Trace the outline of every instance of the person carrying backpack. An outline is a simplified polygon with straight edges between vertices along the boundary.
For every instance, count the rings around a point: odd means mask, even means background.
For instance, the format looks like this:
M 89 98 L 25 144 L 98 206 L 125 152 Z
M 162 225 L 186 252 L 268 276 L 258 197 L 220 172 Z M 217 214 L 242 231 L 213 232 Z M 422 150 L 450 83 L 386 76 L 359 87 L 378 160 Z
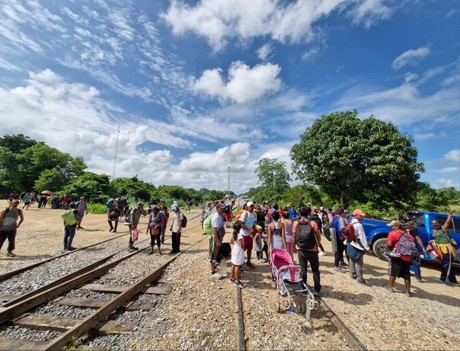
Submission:
M 347 238 L 349 242 L 347 245 L 347 253 L 349 258 L 349 262 L 350 274 L 352 279 L 356 279 L 358 283 L 368 285 L 369 283 L 364 279 L 363 274 L 363 262 L 364 252 L 372 252 L 367 242 L 367 241 L 363 226 L 360 222 L 365 216 L 365 213 L 359 209 L 355 209 L 352 214 L 354 218 L 351 222 L 352 227 L 356 240 L 352 240 L 349 238 Z M 361 254 L 358 257 L 352 258 L 350 252 L 357 242 L 363 249 Z M 348 223 L 347 226 L 348 229 Z
M 452 241 L 447 231 L 452 221 L 452 215 L 456 210 L 451 210 L 448 214 L 447 218 L 445 222 L 442 226 L 438 220 L 433 220 L 431 223 L 433 230 L 432 234 L 434 239 L 429 242 L 429 244 L 435 244 L 437 248 L 441 255 L 441 260 L 442 264 L 441 275 L 438 281 L 444 283 L 454 285 L 458 285 L 457 280 L 452 266 L 452 262 L 457 259 L 457 253 L 454 246 L 452 245 Z
M 309 261 L 313 275 L 314 287 L 314 293 L 318 296 L 321 290 L 319 265 L 318 246 L 321 239 L 317 224 L 313 221 L 309 221 L 308 217 L 312 211 L 309 207 L 301 207 L 300 212 L 301 218 L 293 224 L 293 240 L 295 244 L 294 252 L 298 253 L 299 264 L 301 267 L 301 275 L 305 285 L 307 282 L 307 266 Z
M 395 292 L 394 285 L 396 278 L 400 277 L 404 279 L 405 287 L 405 293 L 408 297 L 412 297 L 410 290 L 411 285 L 410 276 L 410 267 L 412 260 L 412 255 L 407 253 L 411 252 L 410 246 L 405 252 L 401 248 L 406 245 L 403 241 L 408 240 L 409 244 L 412 243 L 412 249 L 416 253 L 418 252 L 416 247 L 414 238 L 407 232 L 401 229 L 402 225 L 398 220 L 393 220 L 388 224 L 392 229 L 387 238 L 387 246 L 395 253 L 399 254 L 399 258 L 395 257 L 389 257 L 389 275 L 388 290 L 391 292 Z M 405 251 L 406 247 L 404 247 Z

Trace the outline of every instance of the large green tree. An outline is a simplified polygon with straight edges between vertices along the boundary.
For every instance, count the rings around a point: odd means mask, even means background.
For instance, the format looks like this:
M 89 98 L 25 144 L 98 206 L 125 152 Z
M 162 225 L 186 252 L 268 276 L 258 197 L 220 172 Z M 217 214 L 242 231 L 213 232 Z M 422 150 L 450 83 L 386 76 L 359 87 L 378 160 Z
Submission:
M 5 188 L 15 192 L 28 191 L 35 187 L 39 190 L 47 189 L 57 191 L 67 182 L 82 174 L 84 170 L 87 166 L 81 157 L 73 157 L 43 143 L 32 140 L 20 134 L 18 135 L 6 135 L 0 139 L 0 184 Z
M 281 194 L 286 190 L 290 188 L 289 182 L 291 179 L 289 173 L 286 169 L 286 163 L 275 158 L 270 158 L 266 157 L 261 159 L 257 162 L 257 166 L 254 172 L 257 176 L 261 185 L 257 188 L 258 190 L 257 198 L 263 198 L 267 201 L 273 202 L 277 201 L 281 198 Z
M 387 208 L 391 205 L 395 207 L 403 207 L 415 197 L 414 188 L 424 168 L 422 163 L 417 162 L 417 150 L 412 144 L 414 138 L 401 134 L 393 124 L 381 121 L 373 116 L 362 120 L 358 119 L 356 111 L 330 113 L 329 115 L 323 115 L 312 124 L 301 136 L 301 141 L 293 146 L 290 154 L 293 161 L 293 170 L 299 179 L 317 185 L 323 191 L 342 205 L 346 206 L 353 201 L 365 203 L 370 201 L 378 208 Z

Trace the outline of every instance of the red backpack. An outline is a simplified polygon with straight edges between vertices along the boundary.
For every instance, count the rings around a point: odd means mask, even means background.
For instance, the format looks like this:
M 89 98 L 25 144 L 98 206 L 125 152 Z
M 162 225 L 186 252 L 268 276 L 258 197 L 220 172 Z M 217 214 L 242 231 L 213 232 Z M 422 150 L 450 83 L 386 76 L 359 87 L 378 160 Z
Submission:
M 342 229 L 342 236 L 349 241 L 356 241 L 356 236 L 354 228 L 354 225 L 350 222 L 351 223 L 347 223 L 346 230 L 344 230 L 345 228 Z

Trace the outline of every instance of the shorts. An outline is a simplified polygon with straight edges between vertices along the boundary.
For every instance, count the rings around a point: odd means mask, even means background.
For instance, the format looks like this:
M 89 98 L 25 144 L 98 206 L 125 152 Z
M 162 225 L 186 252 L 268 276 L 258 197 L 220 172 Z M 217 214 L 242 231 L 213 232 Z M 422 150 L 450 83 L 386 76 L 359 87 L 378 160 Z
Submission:
M 251 236 L 247 236 L 243 235 L 242 238 L 242 242 L 245 249 L 246 250 L 252 250 L 253 248 L 253 240 Z
M 402 278 L 410 281 L 410 268 L 411 262 L 404 261 L 404 260 L 396 258 L 392 258 L 390 264 L 390 275 L 393 276 Z

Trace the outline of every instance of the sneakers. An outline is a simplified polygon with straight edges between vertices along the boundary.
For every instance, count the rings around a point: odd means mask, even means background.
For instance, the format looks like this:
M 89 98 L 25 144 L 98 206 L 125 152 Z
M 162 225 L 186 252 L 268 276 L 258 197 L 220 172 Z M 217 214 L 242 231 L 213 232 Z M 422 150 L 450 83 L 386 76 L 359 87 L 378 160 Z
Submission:
M 250 268 L 254 269 L 256 267 L 250 262 L 246 262 L 246 265 Z
M 337 272 L 344 273 L 344 272 L 341 267 L 335 267 L 335 271 Z
M 367 281 L 363 279 L 363 280 L 357 282 L 363 285 L 367 285 L 370 286 L 370 283 Z
M 352 274 L 351 277 L 353 279 L 357 279 L 357 275 L 356 274 Z
M 7 255 L 7 257 L 15 257 L 16 255 L 12 252 L 8 252 Z
M 211 272 L 211 278 L 217 279 L 221 279 L 222 278 L 221 275 L 216 272 Z
M 138 248 L 133 246 L 129 246 L 129 250 L 134 251 L 140 250 Z
M 326 252 L 322 251 L 321 251 L 317 254 L 320 256 L 326 256 L 327 255 Z
M 236 279 L 233 283 L 235 286 L 241 289 L 245 288 L 244 287 L 244 285 L 240 282 L 242 281 L 237 281 Z
M 233 284 L 236 280 L 234 278 L 230 278 L 229 281 L 229 283 Z

